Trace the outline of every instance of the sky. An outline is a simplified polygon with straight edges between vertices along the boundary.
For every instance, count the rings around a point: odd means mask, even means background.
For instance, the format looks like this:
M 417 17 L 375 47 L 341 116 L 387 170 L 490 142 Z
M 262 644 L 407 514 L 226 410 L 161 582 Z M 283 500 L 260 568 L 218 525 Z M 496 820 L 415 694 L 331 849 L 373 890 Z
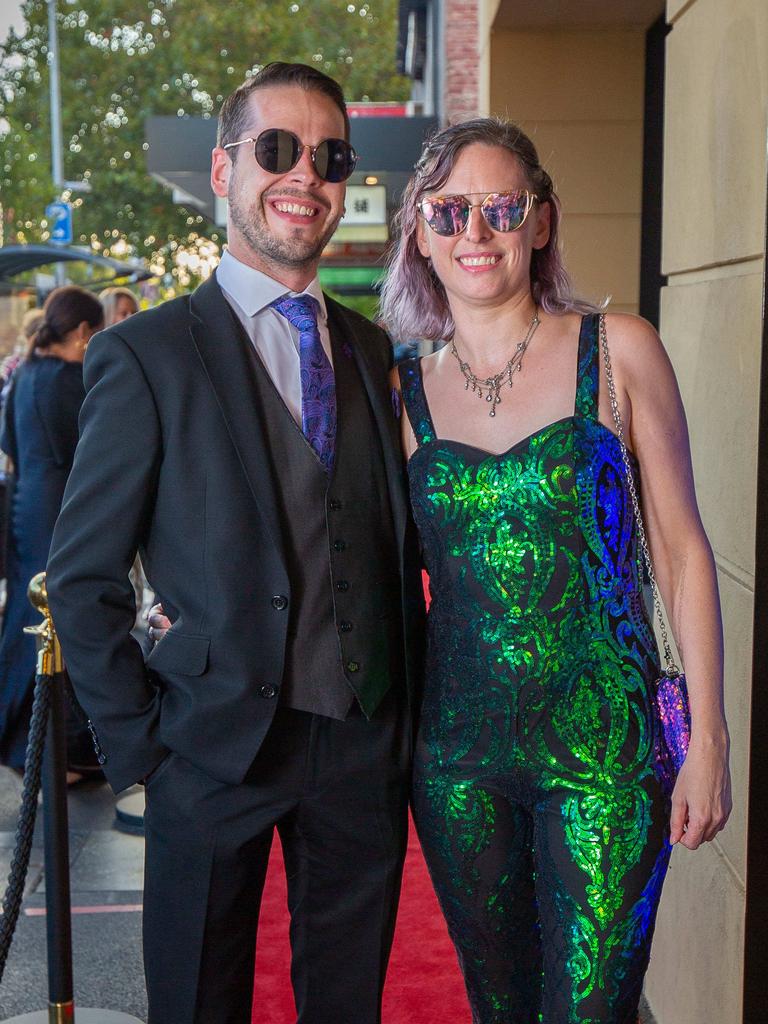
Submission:
M 21 13 L 21 3 L 17 0 L 0 0 L 0 41 L 5 41 L 7 37 L 9 30 L 12 26 L 18 33 L 23 26 L 23 19 Z

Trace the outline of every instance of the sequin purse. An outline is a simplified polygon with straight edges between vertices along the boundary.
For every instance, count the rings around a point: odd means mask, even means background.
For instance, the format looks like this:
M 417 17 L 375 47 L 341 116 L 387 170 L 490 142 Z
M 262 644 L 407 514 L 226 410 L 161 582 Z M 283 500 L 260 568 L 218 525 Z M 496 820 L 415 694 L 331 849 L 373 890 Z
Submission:
M 633 505 L 638 535 L 646 567 L 662 643 L 665 667 L 656 683 L 655 698 L 661 728 L 664 750 L 676 777 L 684 762 L 688 751 L 691 729 L 690 711 L 685 676 L 678 667 L 673 656 L 654 572 L 632 468 L 624 437 L 623 426 L 613 379 L 604 315 L 600 314 L 599 320 L 600 340 L 611 407 Z

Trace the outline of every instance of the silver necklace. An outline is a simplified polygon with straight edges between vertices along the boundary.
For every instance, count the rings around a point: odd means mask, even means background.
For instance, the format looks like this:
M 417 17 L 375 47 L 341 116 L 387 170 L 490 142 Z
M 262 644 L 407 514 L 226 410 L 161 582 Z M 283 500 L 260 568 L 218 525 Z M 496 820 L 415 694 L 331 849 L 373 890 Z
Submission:
M 522 360 L 526 350 L 540 322 L 537 307 L 531 320 L 524 338 L 518 343 L 512 356 L 503 369 L 497 374 L 483 379 L 475 375 L 468 362 L 462 360 L 455 346 L 455 342 L 451 340 L 451 352 L 458 362 L 460 371 L 465 380 L 465 390 L 471 390 L 491 404 L 490 417 L 496 417 L 496 407 L 501 401 L 501 391 L 503 387 L 508 386 L 512 389 L 514 374 L 522 370 Z

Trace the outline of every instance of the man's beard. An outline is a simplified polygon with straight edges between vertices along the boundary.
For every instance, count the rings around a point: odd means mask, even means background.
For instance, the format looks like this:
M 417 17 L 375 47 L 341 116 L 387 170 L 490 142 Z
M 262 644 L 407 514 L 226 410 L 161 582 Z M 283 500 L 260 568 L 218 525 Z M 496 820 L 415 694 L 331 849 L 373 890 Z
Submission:
M 268 227 L 260 200 L 249 205 L 242 204 L 240 195 L 230 196 L 230 215 L 232 222 L 254 253 L 270 263 L 294 269 L 302 269 L 316 263 L 336 229 L 336 223 L 330 225 L 325 233 L 320 237 L 308 240 L 298 227 L 293 236 L 283 237 L 276 237 Z

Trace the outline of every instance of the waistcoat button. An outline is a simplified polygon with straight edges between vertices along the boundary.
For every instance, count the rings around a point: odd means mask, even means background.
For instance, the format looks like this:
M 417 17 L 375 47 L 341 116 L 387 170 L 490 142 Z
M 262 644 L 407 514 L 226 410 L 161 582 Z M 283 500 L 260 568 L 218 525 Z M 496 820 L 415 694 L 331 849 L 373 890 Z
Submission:
M 345 541 L 341 540 L 336 540 L 333 546 L 335 551 L 340 552 L 344 551 L 346 547 Z
M 329 502 L 329 508 L 333 511 L 337 511 L 341 510 L 342 506 L 342 502 L 337 499 L 331 499 Z
M 340 632 L 347 633 L 351 631 L 353 627 L 351 622 L 347 621 L 342 621 L 339 626 Z
M 343 593 L 349 591 L 349 582 L 345 580 L 338 580 L 336 583 L 336 590 Z
M 359 671 L 361 666 L 357 661 L 352 660 L 348 661 L 346 666 L 348 671 L 352 673 Z
M 281 611 L 286 609 L 288 605 L 288 599 L 283 595 L 276 595 L 272 597 L 271 602 L 272 607 L 276 610 Z
M 259 692 L 262 697 L 267 699 L 274 698 L 277 692 L 277 688 L 272 684 L 265 684 L 260 687 Z

